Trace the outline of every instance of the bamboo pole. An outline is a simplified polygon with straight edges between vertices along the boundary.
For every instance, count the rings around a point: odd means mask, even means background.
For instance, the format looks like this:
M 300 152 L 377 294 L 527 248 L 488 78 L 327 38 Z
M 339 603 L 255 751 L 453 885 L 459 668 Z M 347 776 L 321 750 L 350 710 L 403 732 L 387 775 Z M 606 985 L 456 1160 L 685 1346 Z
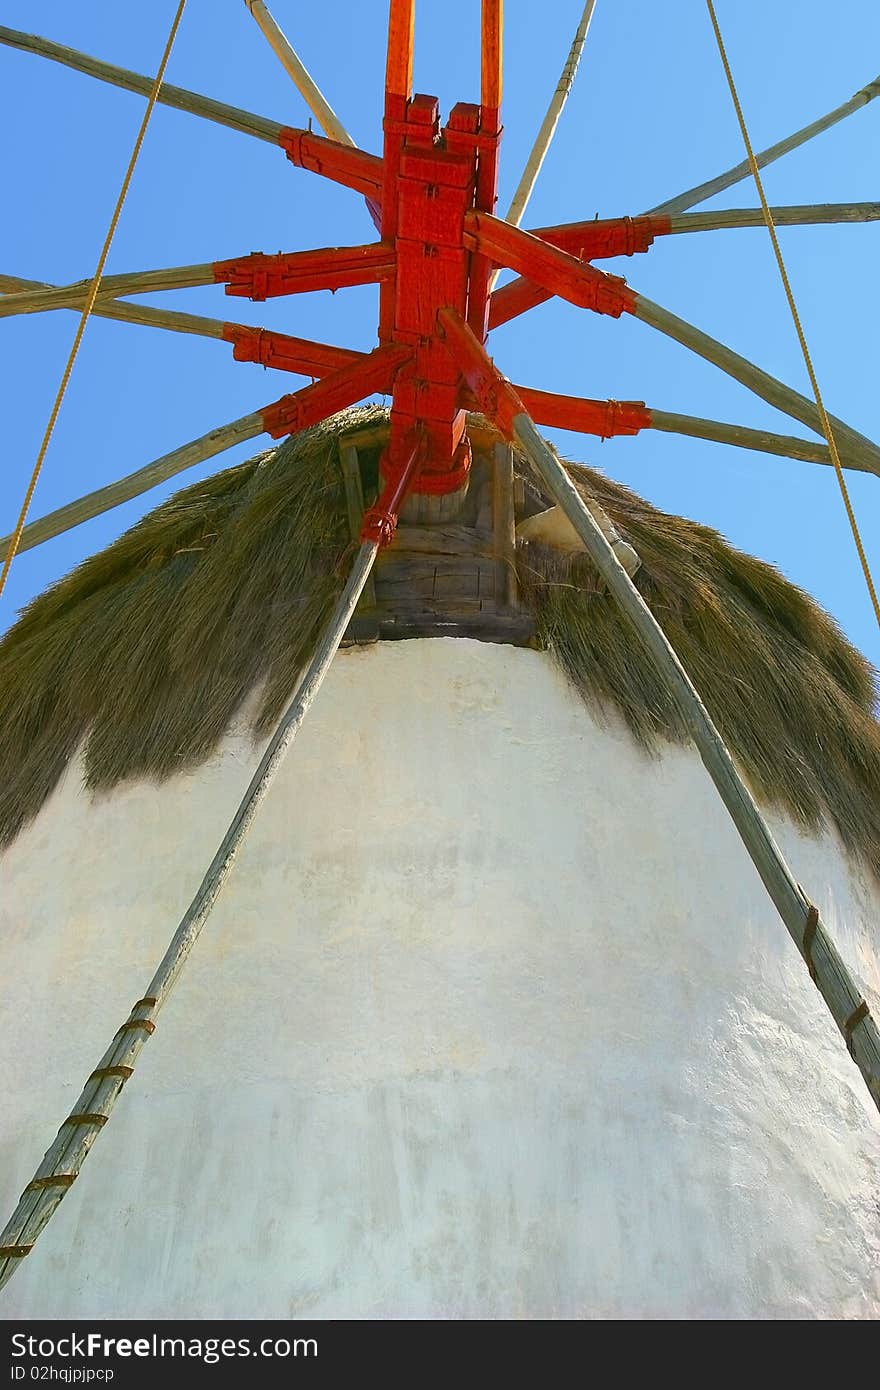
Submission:
M 355 142 L 323 95 L 265 4 L 262 0 L 243 0 L 246 6 L 326 135 L 337 142 L 353 146 Z
M 24 526 L 17 550 L 19 554 L 59 535 L 140 495 L 185 470 L 264 432 L 262 413 L 257 411 L 219 427 L 162 456 L 123 478 L 74 500 Z M 0 556 L 5 556 L 12 537 L 7 535 L 0 542 Z
M 703 418 L 659 410 L 639 402 L 623 403 L 636 408 L 625 429 L 616 434 L 613 424 L 613 407 L 622 403 L 569 397 L 516 384 L 513 388 L 536 423 L 542 426 L 606 438 L 632 436 L 647 428 L 721 443 L 813 463 L 833 465 L 827 444 Z M 851 467 L 867 471 L 859 460 L 853 460 Z
M 771 208 L 771 216 L 778 225 L 800 225 L 867 222 L 880 219 L 880 203 L 865 202 L 841 204 L 800 205 Z M 654 236 L 726 229 L 765 226 L 761 209 L 729 209 L 715 212 L 677 214 L 670 217 L 667 228 L 654 231 Z M 526 277 L 520 276 L 503 287 L 490 307 L 490 326 L 497 327 L 530 308 L 551 298 L 551 291 L 544 289 Z M 569 254 L 583 255 L 576 243 L 574 235 L 588 232 L 596 223 L 583 221 L 529 229 L 528 234 L 555 245 L 569 248 Z
M 376 541 L 363 541 L 342 594 L 298 687 L 264 753 L 249 786 L 197 892 L 180 923 L 142 999 L 135 1004 L 84 1087 L 70 1117 L 64 1121 L 0 1237 L 0 1289 L 4 1286 L 28 1253 L 77 1176 L 99 1132 L 108 1119 L 148 1037 L 155 1031 L 155 1020 L 174 985 L 226 881 L 249 828 L 330 667 L 372 569 L 379 547 Z
M 215 284 L 214 262 L 106 276 L 102 279 L 98 302 L 121 295 L 141 294 Z M 34 313 L 52 309 L 73 307 L 82 302 L 90 287 L 92 281 L 79 281 L 66 286 L 37 289 L 4 295 L 0 300 L 0 316 Z
M 576 76 L 596 1 L 587 0 L 558 83 L 553 95 L 507 212 L 505 220 L 515 226 L 520 225 Z M 489 293 L 493 292 L 501 271 L 497 269 L 492 272 L 489 282 Z
M 701 231 L 765 226 L 761 208 L 746 208 L 671 215 L 666 220 L 666 226 L 652 218 L 633 218 L 634 229 L 644 220 L 650 221 L 653 237 Z M 859 202 L 854 203 L 792 205 L 775 207 L 770 210 L 775 223 L 779 225 L 801 225 L 866 222 L 880 219 L 880 202 Z M 616 219 L 602 220 L 596 219 L 527 229 L 528 234 L 540 238 L 581 257 L 593 232 L 613 224 Z M 583 245 L 578 244 L 582 237 Z
M 677 341 L 716 366 L 773 406 L 821 435 L 822 425 L 815 402 L 797 392 L 717 340 L 640 294 L 636 294 L 632 312 L 636 318 Z M 880 475 L 880 447 L 836 417 L 828 415 L 838 444 L 848 455 L 847 466 Z
M 493 548 L 495 564 L 495 603 L 497 608 L 517 608 L 518 588 L 516 566 L 516 525 L 514 495 L 514 466 L 513 451 L 508 441 L 496 443 L 493 450 L 492 483 L 492 504 Z
M 92 312 L 111 319 L 224 341 L 236 350 L 241 339 L 246 340 L 265 331 L 248 325 L 180 312 L 130 304 L 124 301 L 110 300 L 103 304 L 98 300 L 98 306 Z M 309 377 L 322 377 L 342 365 L 366 357 L 364 353 L 323 343 L 268 331 L 266 337 L 274 342 L 274 349 L 267 357 L 243 356 L 238 359 L 252 362 Z M 0 274 L 0 292 L 7 290 L 56 288 L 48 284 Z M 78 304 L 65 307 L 78 308 Z
M 223 340 L 227 326 L 224 321 L 177 311 L 155 309 L 149 306 L 131 304 L 114 299 L 103 300 L 99 297 L 92 311 L 93 315 L 120 321 Z M 48 283 L 8 275 L 0 274 L 0 293 L 14 293 L 25 290 L 52 290 L 61 288 Z M 72 304 L 45 306 L 55 308 L 79 309 L 84 301 L 86 290 L 79 299 Z M 0 297 L 0 308 L 5 301 Z
M 827 445 L 815 443 L 792 436 L 787 436 L 707 419 L 658 410 L 650 408 L 651 429 L 701 439 L 802 461 L 833 466 Z M 859 471 L 871 471 L 858 459 L 846 454 L 847 466 Z
M 763 168 L 836 124 L 880 95 L 880 75 L 844 103 L 820 118 L 765 149 L 756 156 L 758 167 Z M 650 209 L 650 214 L 675 214 L 699 203 L 750 176 L 750 168 L 747 160 L 743 160 L 729 169 L 704 183 L 691 188 Z
M 840 223 L 856 223 L 880 220 L 880 203 L 876 202 L 781 206 L 770 209 L 775 225 L 810 225 Z M 749 209 L 732 209 L 709 212 L 674 214 L 670 217 L 670 233 L 678 234 L 710 230 L 759 227 L 765 226 L 761 208 Z
M 0 26 L 0 43 L 46 58 L 118 87 L 149 96 L 152 79 L 41 37 Z M 193 114 L 255 137 L 277 146 L 281 132 L 286 128 L 285 124 L 163 82 L 157 98 L 159 103 Z
M 512 419 L 512 435 L 577 532 L 611 594 L 670 693 L 754 865 L 793 940 L 809 966 L 811 974 L 863 1076 L 874 1103 L 880 1111 L 880 1034 L 854 981 L 807 896 L 799 886 L 681 662 L 647 604 L 623 568 L 564 467 L 542 439 L 530 417 L 522 411 Z
M 596 0 L 587 0 L 557 86 L 552 96 L 542 123 L 506 215 L 506 220 L 514 225 L 519 226 L 529 201 L 575 79 L 595 7 Z

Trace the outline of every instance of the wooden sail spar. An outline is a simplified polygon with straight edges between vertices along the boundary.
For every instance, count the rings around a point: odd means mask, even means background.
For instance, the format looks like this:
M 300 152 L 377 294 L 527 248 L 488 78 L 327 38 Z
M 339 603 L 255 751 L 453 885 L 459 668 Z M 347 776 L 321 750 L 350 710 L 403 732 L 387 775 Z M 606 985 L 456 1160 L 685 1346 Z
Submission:
M 567 516 L 675 701 L 765 885 L 802 954 L 879 1108 L 880 1104 L 880 1034 L 806 893 L 797 884 L 661 628 L 624 570 L 591 510 L 537 432 L 523 400 L 491 363 L 484 346 L 494 318 L 489 282 L 499 266 L 521 275 L 517 313 L 526 310 L 529 295 L 558 296 L 614 318 L 628 312 L 708 359 L 815 430 L 822 410 L 694 327 L 591 264 L 597 253 L 572 254 L 558 244 L 558 233 L 530 234 L 494 217 L 501 78 L 500 3 L 483 5 L 483 107 L 456 107 L 443 127 L 434 99 L 411 95 L 414 12 L 413 0 L 392 0 L 389 29 L 384 153 L 381 160 L 342 142 L 263 122 L 261 136 L 281 145 L 293 162 L 361 192 L 378 213 L 380 241 L 371 246 L 261 257 L 259 267 L 227 262 L 228 275 L 216 276 L 216 265 L 178 269 L 178 283 L 209 283 L 206 273 L 254 299 L 303 287 L 380 284 L 380 347 L 330 371 L 325 379 L 257 413 L 260 426 L 279 438 L 381 389 L 393 394 L 389 443 L 383 455 L 385 501 L 365 524 L 359 556 L 315 661 L 283 719 L 275 740 L 152 984 L 83 1091 L 80 1106 L 65 1124 L 3 1235 L 1 1284 L 23 1258 L 70 1184 L 111 1109 L 189 948 L 191 928 L 199 930 L 231 864 L 230 844 L 237 843 L 266 787 L 262 775 L 275 766 L 324 675 L 366 581 L 379 546 L 390 538 L 404 494 L 453 495 L 466 484 L 470 461 L 464 413 L 477 400 L 505 438 L 518 444 Z M 618 403 L 557 398 L 555 424 L 584 420 L 586 407 L 597 407 L 608 435 L 633 433 L 633 422 Z M 167 88 L 164 100 L 257 135 L 262 118 L 218 113 L 218 104 Z M 72 306 L 81 287 L 9 295 L 8 313 Z M 872 83 L 842 108 L 764 153 L 766 163 L 876 96 Z M 879 457 L 876 446 L 831 416 L 839 443 L 865 468 Z M 411 245 L 415 228 L 425 248 L 449 252 L 444 265 L 426 271 L 416 294 Z M 609 227 L 617 255 L 631 234 L 632 219 L 620 218 Z M 684 193 L 657 212 L 670 217 L 701 198 Z M 110 77 L 88 59 L 92 73 L 131 87 L 132 74 Z M 58 58 L 43 41 L 15 44 Z M 714 182 L 720 187 L 738 181 L 735 169 Z M 137 293 L 129 276 L 113 292 Z M 305 281 L 294 283 L 302 265 L 309 265 Z M 642 403 L 626 402 L 636 420 Z M 236 422 L 239 438 L 251 426 Z

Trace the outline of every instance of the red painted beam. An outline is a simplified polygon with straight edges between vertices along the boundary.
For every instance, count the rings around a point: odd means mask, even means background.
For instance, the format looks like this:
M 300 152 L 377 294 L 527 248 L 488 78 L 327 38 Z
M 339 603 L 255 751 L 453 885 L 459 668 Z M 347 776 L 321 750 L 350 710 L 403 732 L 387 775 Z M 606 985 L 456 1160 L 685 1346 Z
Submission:
M 215 282 L 226 283 L 226 294 L 262 301 L 270 297 L 320 290 L 331 290 L 391 279 L 395 272 L 395 257 L 393 247 L 380 242 L 361 246 L 329 248 L 274 255 L 257 253 L 238 259 L 214 263 L 213 270 Z
M 667 217 L 642 217 L 589 221 L 533 229 L 528 233 L 582 260 L 635 254 L 647 251 L 656 236 L 671 232 L 671 219 Z M 488 325 L 489 331 L 552 297 L 551 293 L 541 285 L 524 277 L 519 277 L 495 292 L 490 299 Z
M 399 512 L 406 494 L 417 475 L 423 459 L 424 436 L 418 427 L 412 431 L 407 443 L 407 453 L 401 469 L 388 476 L 377 502 L 365 511 L 360 536 L 361 541 L 372 541 L 381 546 L 389 545 L 397 526 Z M 385 473 L 380 464 L 380 476 Z
M 631 436 L 653 426 L 652 414 L 643 402 L 604 400 L 565 396 L 538 390 L 518 384 L 511 385 L 536 423 L 550 427 L 588 434 L 603 439 L 624 435 Z M 464 409 L 473 410 L 481 408 L 480 399 L 466 386 L 460 392 L 460 402 Z
M 648 250 L 656 236 L 671 233 L 671 218 L 646 216 L 576 222 L 529 230 L 531 234 L 583 260 L 588 260 L 643 253 Z
M 412 87 L 413 57 L 415 16 L 415 0 L 390 0 L 385 92 L 408 100 Z
M 489 295 L 488 318 L 488 327 L 490 331 L 553 297 L 552 292 L 524 277 L 519 277 Z
M 279 132 L 278 143 L 295 165 L 360 192 L 369 200 L 379 202 L 383 178 L 381 158 L 352 146 L 336 142 L 302 129 L 286 127 Z
M 440 305 L 453 305 L 464 315 L 467 306 L 469 254 L 463 245 L 463 218 L 474 202 L 480 113 L 479 107 L 460 103 L 454 108 L 445 131 L 440 129 L 438 103 L 434 97 L 416 95 L 407 104 L 405 121 L 385 120 L 386 138 L 400 141 L 392 160 L 398 171 L 395 187 L 386 194 L 386 212 L 391 213 L 393 195 L 397 273 L 393 295 L 383 288 L 382 333 L 392 340 L 413 345 L 413 360 L 396 377 L 389 441 L 381 467 L 388 475 L 402 467 L 409 454 L 413 426 L 422 426 L 425 456 L 413 491 L 442 494 L 465 483 L 470 460 L 467 444 L 462 447 L 466 421 L 458 402 L 458 373 L 436 338 L 436 312 Z M 386 170 L 393 168 L 391 154 L 386 157 Z
M 481 103 L 486 113 L 494 112 L 496 118 L 501 105 L 502 87 L 503 14 L 503 0 L 482 0 L 481 11 Z
M 275 438 L 307 428 L 377 392 L 388 393 L 392 391 L 395 373 L 410 357 L 409 349 L 390 345 L 378 348 L 353 365 L 341 368 L 321 381 L 285 396 L 260 412 L 264 430 Z
M 525 408 L 512 384 L 498 372 L 484 347 L 470 327 L 453 308 L 440 308 L 437 317 L 437 330 L 461 376 L 475 397 L 480 408 L 508 439 L 512 439 L 512 425 L 516 416 L 524 413 Z
M 383 127 L 383 179 L 381 203 L 381 235 L 386 241 L 394 242 L 398 229 L 398 181 L 401 156 L 407 129 L 408 106 L 412 85 L 415 9 L 414 0 L 390 0 Z M 382 344 L 392 339 L 396 308 L 395 285 L 385 282 L 380 289 L 379 339 Z
M 559 395 L 513 385 L 500 373 L 468 324 L 453 309 L 445 308 L 438 312 L 438 330 L 450 355 L 479 407 L 508 438 L 512 437 L 514 418 L 527 411 L 538 423 L 597 435 L 604 438 L 622 434 L 632 435 L 651 425 L 651 415 L 642 402 L 599 401 Z
M 232 343 L 234 360 L 259 363 L 264 366 L 320 379 L 340 369 L 352 366 L 366 359 L 367 354 L 348 349 L 290 336 L 276 331 L 232 323 L 226 323 L 223 330 L 224 339 Z
M 514 386 L 515 390 L 535 422 L 542 425 L 595 435 L 602 439 L 625 435 L 632 436 L 651 426 L 651 414 L 642 401 L 602 401 L 550 393 L 522 386 Z
M 511 268 L 540 285 L 551 294 L 555 294 L 579 306 L 616 317 L 625 312 L 634 312 L 637 297 L 622 278 L 609 275 L 548 244 L 539 238 L 487 213 L 471 212 L 465 216 L 465 241 L 471 248 L 486 255 L 497 265 Z

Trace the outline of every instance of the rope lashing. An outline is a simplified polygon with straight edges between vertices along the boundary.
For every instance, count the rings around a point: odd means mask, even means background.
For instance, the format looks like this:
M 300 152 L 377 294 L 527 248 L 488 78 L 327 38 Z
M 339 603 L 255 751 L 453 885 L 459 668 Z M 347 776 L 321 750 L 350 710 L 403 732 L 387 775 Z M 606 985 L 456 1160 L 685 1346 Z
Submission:
M 6 553 L 0 578 L 0 596 L 3 591 L 12 561 L 16 555 L 36 486 L 90 315 L 97 299 L 106 262 L 148 126 L 160 89 L 185 6 L 187 0 L 179 0 L 176 11 L 117 199 L 95 272 L 42 439 L 13 534 Z
M 718 48 L 746 151 L 748 163 L 754 180 L 782 282 L 820 418 L 823 433 L 826 439 L 853 537 L 877 622 L 880 628 L 880 606 L 844 475 L 836 442 L 823 400 L 785 264 L 772 215 L 766 196 L 721 32 L 712 0 L 706 0 Z

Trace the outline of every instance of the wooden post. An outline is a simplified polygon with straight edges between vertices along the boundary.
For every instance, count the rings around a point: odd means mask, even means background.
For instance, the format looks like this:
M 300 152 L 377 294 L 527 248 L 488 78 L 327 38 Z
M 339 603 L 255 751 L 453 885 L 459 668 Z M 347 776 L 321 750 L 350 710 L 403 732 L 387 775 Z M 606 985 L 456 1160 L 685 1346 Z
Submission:
M 508 443 L 497 443 L 493 451 L 493 529 L 496 581 L 496 605 L 498 610 L 518 608 L 518 590 L 516 570 L 516 537 L 515 530 L 513 450 Z
M 73 1182 L 102 1127 L 106 1123 L 148 1037 L 155 1031 L 155 1020 L 180 973 L 233 866 L 235 857 L 255 816 L 328 671 L 372 569 L 379 547 L 375 541 L 363 542 L 340 599 L 292 699 L 268 745 L 247 790 L 199 888 L 173 936 L 167 950 L 142 999 L 137 1002 L 87 1082 L 69 1118 L 62 1125 L 0 1237 L 0 1289 L 5 1285 L 27 1254 Z
M 836 124 L 880 95 L 880 77 L 877 77 L 844 103 L 822 117 L 762 151 L 756 157 L 759 168 L 763 168 Z M 678 213 L 703 201 L 748 177 L 751 171 L 746 159 L 716 177 L 683 192 L 650 209 L 650 214 L 669 214 Z

